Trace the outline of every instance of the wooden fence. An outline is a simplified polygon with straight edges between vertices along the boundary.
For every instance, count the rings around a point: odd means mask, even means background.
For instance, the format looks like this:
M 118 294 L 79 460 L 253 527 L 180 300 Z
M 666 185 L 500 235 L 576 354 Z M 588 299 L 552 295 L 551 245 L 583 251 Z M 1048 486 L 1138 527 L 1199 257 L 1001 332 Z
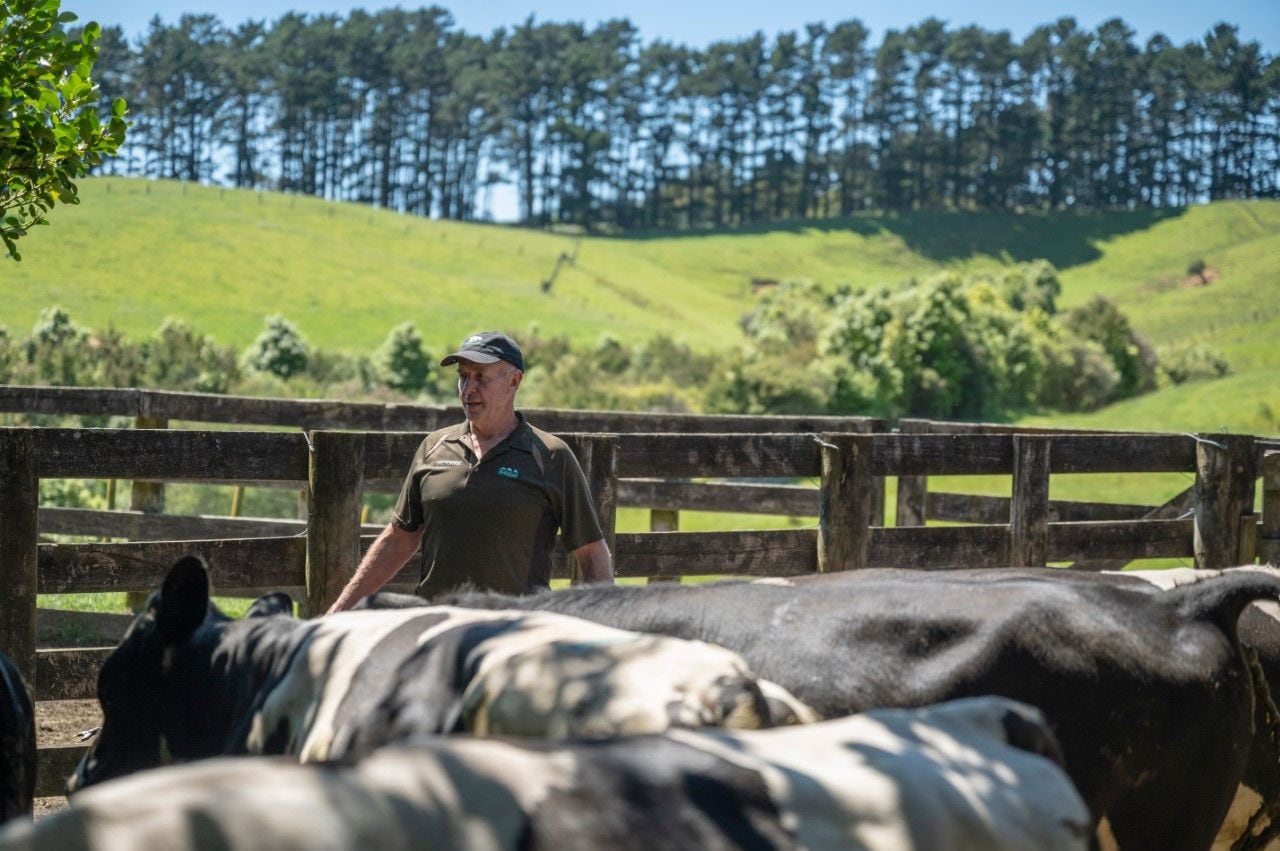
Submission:
M 1180 557 L 1211 568 L 1280 556 L 1280 444 L 1247 436 L 1092 433 L 903 421 L 898 434 L 870 433 L 881 421 L 844 417 L 834 432 L 824 418 L 748 418 L 753 428 L 799 427 L 800 433 L 699 434 L 700 419 L 675 417 L 680 433 L 568 433 L 544 411 L 535 420 L 561 432 L 584 466 L 615 556 L 617 575 L 671 578 L 692 574 L 783 576 L 884 565 L 935 569 L 1068 562 L 1088 570 L 1116 566 L 1135 558 Z M 396 484 L 426 430 L 459 417 L 446 408 L 433 423 L 419 420 L 409 432 L 212 432 L 158 429 L 0 429 L 0 646 L 17 660 L 42 700 L 89 698 L 106 649 L 36 650 L 35 594 L 150 590 L 177 556 L 195 550 L 208 558 L 216 587 L 245 593 L 279 587 L 298 590 L 311 611 L 323 609 L 342 586 L 377 527 L 359 524 L 360 493 Z M 84 478 L 274 484 L 308 491 L 308 520 L 167 517 L 144 510 L 101 512 L 37 507 L 40 478 Z M 1194 473 L 1195 485 L 1162 506 L 1121 506 L 1048 500 L 1052 473 L 1150 473 Z M 81 391 L 78 398 L 61 389 L 0 388 L 0 408 L 23 389 L 31 406 L 45 413 L 83 413 L 86 394 L 121 406 L 131 398 L 141 425 L 163 425 L 165 420 L 213 417 L 219 397 L 134 391 Z M 675 529 L 680 508 L 817 515 L 817 528 L 768 531 L 616 533 L 615 508 L 628 503 L 654 508 L 652 529 Z M 929 493 L 928 475 L 1012 475 L 1011 498 Z M 56 794 L 82 748 L 42 748 L 39 784 L 43 794 Z M 41 544 L 42 531 L 130 538 L 128 543 Z M 819 488 L 751 483 L 694 483 L 700 476 L 727 479 L 815 478 Z M 883 526 L 883 480 L 898 476 L 898 527 Z M 287 400 L 249 400 L 284 405 L 262 414 L 260 424 L 282 425 L 280 410 L 317 418 L 322 414 Z M 1265 474 L 1261 517 L 1252 510 L 1257 475 Z M 646 415 L 601 415 L 647 428 Z M 967 526 L 924 526 L 935 517 L 969 522 Z M 379 409 L 382 425 L 395 420 L 388 410 L 413 406 L 367 406 Z M 565 422 L 590 413 L 565 412 Z

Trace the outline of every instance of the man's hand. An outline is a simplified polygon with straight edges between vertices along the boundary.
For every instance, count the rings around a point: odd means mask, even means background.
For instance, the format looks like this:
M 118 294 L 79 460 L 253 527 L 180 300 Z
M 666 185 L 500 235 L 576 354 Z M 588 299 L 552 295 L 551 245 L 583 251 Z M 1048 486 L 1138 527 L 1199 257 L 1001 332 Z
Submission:
M 603 538 L 577 548 L 573 552 L 581 571 L 584 581 L 588 583 L 613 584 L 614 578 L 612 559 L 607 544 Z

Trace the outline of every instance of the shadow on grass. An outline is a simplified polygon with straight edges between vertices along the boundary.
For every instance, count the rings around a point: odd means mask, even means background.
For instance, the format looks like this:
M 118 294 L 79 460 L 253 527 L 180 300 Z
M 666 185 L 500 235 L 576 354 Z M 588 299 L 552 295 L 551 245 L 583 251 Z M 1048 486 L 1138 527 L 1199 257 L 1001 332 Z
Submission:
M 610 237 L 619 240 L 646 240 L 692 238 L 710 236 L 755 236 L 772 233 L 831 233 L 848 232 L 868 237 L 890 234 L 901 239 L 913 252 L 940 263 L 982 255 L 1022 262 L 1044 258 L 1060 269 L 1092 262 L 1101 256 L 1095 244 L 1148 228 L 1183 214 L 1186 208 L 1121 211 L 1075 211 L 1014 213 L 929 211 L 859 215 L 825 220 L 802 220 L 717 229 L 661 230 L 625 233 Z

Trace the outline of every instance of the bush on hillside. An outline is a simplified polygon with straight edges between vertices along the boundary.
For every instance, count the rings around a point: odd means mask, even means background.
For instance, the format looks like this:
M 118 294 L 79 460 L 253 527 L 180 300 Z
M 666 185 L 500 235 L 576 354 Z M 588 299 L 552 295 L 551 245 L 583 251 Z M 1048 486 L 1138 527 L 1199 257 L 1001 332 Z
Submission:
M 70 386 L 88 383 L 92 365 L 87 345 L 90 332 L 72 321 L 67 311 L 60 306 L 55 305 L 42 310 L 25 345 L 25 361 L 30 370 L 27 378 L 35 383 Z
M 266 327 L 245 352 L 244 363 L 252 371 L 272 374 L 286 381 L 306 370 L 309 353 L 308 344 L 297 327 L 281 315 L 272 315 L 265 320 Z
M 89 333 L 85 343 L 89 366 L 86 383 L 96 386 L 111 387 L 136 387 L 141 384 L 144 371 L 144 355 L 141 347 L 126 339 L 123 333 L 109 325 L 105 331 Z
M 436 379 L 434 359 L 424 346 L 422 337 L 412 322 L 405 322 L 393 328 L 374 356 L 376 374 L 383 385 L 412 396 L 427 391 L 436 392 Z
M 1217 378 L 1230 374 L 1230 365 L 1222 352 L 1212 346 L 1202 343 L 1190 343 L 1164 347 L 1159 350 L 1159 362 L 1162 369 L 1172 383 L 1177 384 L 1193 381 Z
M 1116 392 L 1118 398 L 1128 398 L 1155 389 L 1158 363 L 1155 353 L 1148 343 L 1133 330 L 1127 318 L 1113 303 L 1101 296 L 1095 296 L 1090 302 L 1070 312 L 1066 320 L 1067 327 L 1080 337 L 1097 342 L 1114 364 L 1121 378 Z
M 164 320 L 154 334 L 142 343 L 144 386 L 168 389 L 215 393 L 225 393 L 241 377 L 234 349 L 218 345 L 213 338 L 201 333 L 187 323 L 177 318 L 169 317 Z

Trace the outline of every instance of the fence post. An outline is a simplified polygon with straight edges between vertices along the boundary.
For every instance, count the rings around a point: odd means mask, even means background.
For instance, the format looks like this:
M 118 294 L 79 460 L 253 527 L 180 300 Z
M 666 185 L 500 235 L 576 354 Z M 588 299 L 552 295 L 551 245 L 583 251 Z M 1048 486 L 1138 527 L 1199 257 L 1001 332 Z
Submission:
M 821 440 L 821 481 L 819 507 L 818 562 L 819 573 L 863 568 L 867 565 L 868 549 L 875 491 L 870 462 L 874 438 L 869 435 L 823 433 Z
M 365 443 L 363 434 L 356 432 L 315 431 L 309 434 L 309 467 L 308 476 L 310 499 L 307 535 L 305 576 L 308 616 L 322 615 L 336 599 L 354 572 L 360 557 L 360 515 Z
M 165 498 L 165 486 L 164 482 L 132 480 L 130 492 L 130 510 L 149 514 L 160 514 L 164 512 Z M 135 417 L 134 429 L 168 429 L 168 422 L 167 418 L 148 416 L 142 413 Z M 149 589 L 126 592 L 126 604 L 133 612 L 140 612 L 145 605 L 150 593 Z
M 26 428 L 0 428 L 0 648 L 11 657 L 31 688 L 35 690 L 36 627 L 38 552 L 37 521 L 38 499 L 38 461 L 34 429 Z
M 928 481 L 927 475 L 898 476 L 896 504 L 896 517 L 895 521 L 897 526 L 922 526 L 926 525 Z M 918 420 L 904 419 L 899 422 L 898 428 L 899 434 L 922 434 L 929 433 L 931 424 L 926 420 Z
M 1252 511 L 1255 477 L 1255 453 L 1253 437 L 1245 435 L 1202 434 L 1197 437 L 1196 456 L 1197 474 L 1196 487 L 1197 499 L 1194 524 L 1194 547 L 1195 567 L 1201 569 L 1220 569 L 1236 565 L 1240 550 L 1241 516 Z
M 1261 562 L 1275 566 L 1280 566 L 1280 451 L 1270 451 L 1265 454 L 1263 464 L 1263 511 L 1261 536 L 1258 546 L 1258 554 Z
M 676 532 L 679 528 L 679 511 L 671 509 L 650 509 L 650 532 Z M 680 576 L 650 576 L 647 580 L 647 584 L 680 582 Z
M 1049 488 L 1051 437 L 1015 434 L 1013 438 L 1013 476 L 1010 523 L 1009 565 L 1020 567 L 1045 567 L 1048 546 Z
M 618 439 L 617 434 L 583 434 L 578 436 L 574 449 L 592 495 L 597 515 L 605 541 L 616 564 L 617 457 Z M 574 555 L 566 549 L 564 557 L 566 561 L 572 584 L 580 584 L 583 579 L 580 568 Z

